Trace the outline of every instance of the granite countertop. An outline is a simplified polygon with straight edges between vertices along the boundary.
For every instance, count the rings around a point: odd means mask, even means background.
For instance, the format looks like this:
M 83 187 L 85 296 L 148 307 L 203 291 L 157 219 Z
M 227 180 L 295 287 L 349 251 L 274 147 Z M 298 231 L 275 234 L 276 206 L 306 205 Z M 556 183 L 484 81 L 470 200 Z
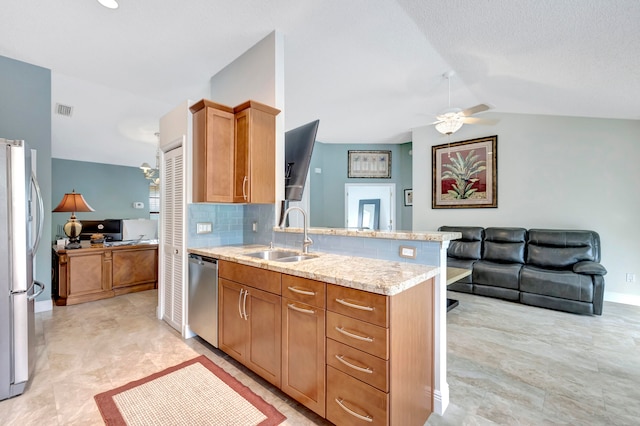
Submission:
M 308 234 L 359 237 L 402 240 L 427 241 L 436 241 L 438 242 L 449 241 L 462 238 L 462 234 L 458 232 L 428 231 L 421 232 L 419 231 L 390 231 L 374 230 L 358 228 L 308 228 Z M 289 227 L 287 228 L 274 227 L 273 231 L 277 232 L 294 233 L 304 233 L 302 228 Z
M 321 252 L 310 253 L 314 258 L 296 262 L 281 262 L 250 257 L 245 254 L 267 249 L 267 246 L 253 245 L 243 246 L 226 246 L 207 248 L 192 248 L 187 251 L 191 253 L 223 260 L 231 261 L 246 265 L 270 270 L 287 274 L 385 295 L 394 295 L 438 275 L 440 267 L 408 263 L 333 254 Z M 293 250 L 281 248 L 274 249 L 290 251 L 296 254 L 301 254 Z
M 158 246 L 158 239 L 150 239 L 148 240 L 131 240 L 107 242 L 93 245 L 87 240 L 80 241 L 81 247 L 78 249 L 65 249 L 64 246 L 57 246 L 55 243 L 52 247 L 56 253 L 63 253 L 69 251 L 75 252 L 79 250 L 83 251 L 97 249 L 109 249 L 130 248 L 140 246 Z

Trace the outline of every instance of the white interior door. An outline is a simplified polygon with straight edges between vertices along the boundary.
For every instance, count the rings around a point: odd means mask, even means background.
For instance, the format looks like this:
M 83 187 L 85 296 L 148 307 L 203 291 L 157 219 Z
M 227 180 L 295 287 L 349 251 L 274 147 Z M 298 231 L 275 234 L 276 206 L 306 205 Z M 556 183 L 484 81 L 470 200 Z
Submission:
M 396 185 L 393 182 L 388 184 L 345 184 L 345 228 L 358 228 L 358 213 L 360 200 L 380 199 L 380 211 L 379 230 L 384 231 L 395 231 L 395 189 Z

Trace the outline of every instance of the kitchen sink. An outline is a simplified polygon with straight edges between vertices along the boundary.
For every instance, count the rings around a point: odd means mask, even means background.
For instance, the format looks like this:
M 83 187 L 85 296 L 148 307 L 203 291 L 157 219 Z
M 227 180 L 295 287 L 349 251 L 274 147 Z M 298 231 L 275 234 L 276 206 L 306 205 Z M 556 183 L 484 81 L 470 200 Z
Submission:
M 248 256 L 261 259 L 268 260 L 283 262 L 296 262 L 300 261 L 314 258 L 315 256 L 300 254 L 291 251 L 281 250 L 264 250 L 256 252 L 244 254 Z

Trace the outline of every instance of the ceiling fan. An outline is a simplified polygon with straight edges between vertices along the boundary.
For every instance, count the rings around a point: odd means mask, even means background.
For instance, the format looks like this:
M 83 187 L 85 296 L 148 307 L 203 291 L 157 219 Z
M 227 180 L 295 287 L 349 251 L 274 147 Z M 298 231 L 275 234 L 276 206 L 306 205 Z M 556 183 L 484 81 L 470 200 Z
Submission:
M 460 129 L 463 124 L 495 124 L 498 120 L 493 120 L 471 117 L 475 114 L 489 110 L 491 107 L 485 104 L 481 104 L 465 109 L 451 107 L 451 78 L 455 74 L 453 70 L 443 73 L 443 77 L 447 79 L 448 85 L 449 107 L 440 114 L 436 116 L 437 121 L 430 123 L 441 133 L 445 135 L 451 135 Z

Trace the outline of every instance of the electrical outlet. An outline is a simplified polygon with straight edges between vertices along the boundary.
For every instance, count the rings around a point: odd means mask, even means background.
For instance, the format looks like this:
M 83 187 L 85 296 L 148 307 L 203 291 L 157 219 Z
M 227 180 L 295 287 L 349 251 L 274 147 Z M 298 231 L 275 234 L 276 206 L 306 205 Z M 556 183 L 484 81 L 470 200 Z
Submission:
M 197 223 L 197 227 L 196 230 L 197 234 L 211 233 L 212 231 L 212 223 L 210 222 L 203 222 L 201 223 Z
M 633 273 L 626 273 L 626 282 L 631 283 L 635 283 L 636 281 L 636 275 Z
M 400 246 L 399 256 L 405 258 L 415 259 L 416 257 L 416 247 L 410 246 Z
M 257 232 L 258 230 L 258 222 L 256 221 L 255 220 L 252 224 L 252 230 L 253 232 Z

